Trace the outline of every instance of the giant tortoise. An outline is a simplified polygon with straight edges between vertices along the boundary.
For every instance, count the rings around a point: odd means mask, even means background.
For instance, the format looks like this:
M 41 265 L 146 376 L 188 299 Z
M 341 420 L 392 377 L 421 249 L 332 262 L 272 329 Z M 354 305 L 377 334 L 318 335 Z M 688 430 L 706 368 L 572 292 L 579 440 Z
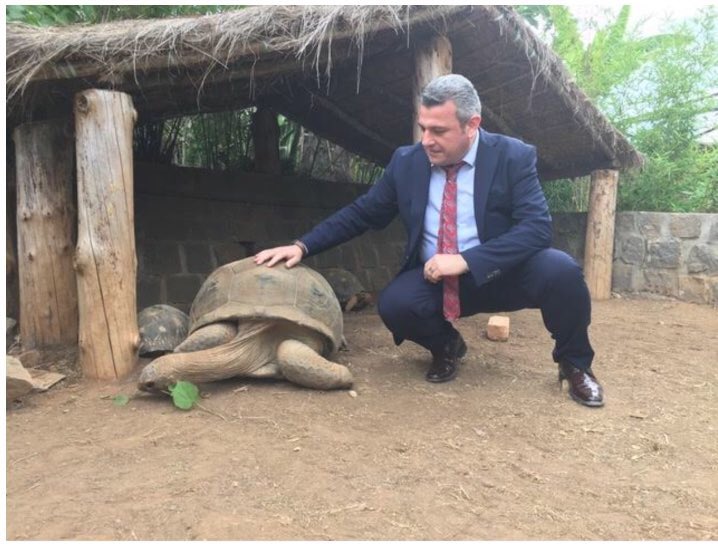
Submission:
M 165 304 L 159 304 L 144 308 L 138 315 L 138 322 L 140 339 L 139 356 L 156 357 L 174 350 L 186 337 L 188 333 L 189 321 L 188 315 L 176 308 Z
M 145 391 L 161 391 L 180 380 L 201 383 L 238 376 L 286 379 L 302 386 L 320 389 L 348 388 L 352 383 L 352 375 L 345 366 L 324 359 L 338 349 L 342 339 L 343 321 L 341 309 L 332 289 L 321 275 L 303 264 L 288 269 L 282 264 L 271 267 L 255 265 L 251 257 L 221 266 L 208 277 L 195 298 L 190 311 L 190 335 L 173 353 L 164 355 L 145 366 L 140 375 L 139 388 Z
M 344 269 L 338 268 L 324 268 L 319 271 L 330 285 L 338 299 L 342 310 L 349 312 L 353 310 L 358 311 L 372 303 L 372 298 L 370 293 L 365 290 L 362 284 L 354 274 Z

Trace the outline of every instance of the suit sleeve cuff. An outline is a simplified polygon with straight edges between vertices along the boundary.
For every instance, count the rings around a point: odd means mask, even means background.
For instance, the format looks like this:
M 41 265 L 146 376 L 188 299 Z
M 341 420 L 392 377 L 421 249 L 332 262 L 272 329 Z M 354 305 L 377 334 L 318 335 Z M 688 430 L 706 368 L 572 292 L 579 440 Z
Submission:
M 292 242 L 292 244 L 298 246 L 302 251 L 302 257 L 304 257 L 309 254 L 308 253 L 308 249 L 306 245 L 300 240 L 296 240 Z

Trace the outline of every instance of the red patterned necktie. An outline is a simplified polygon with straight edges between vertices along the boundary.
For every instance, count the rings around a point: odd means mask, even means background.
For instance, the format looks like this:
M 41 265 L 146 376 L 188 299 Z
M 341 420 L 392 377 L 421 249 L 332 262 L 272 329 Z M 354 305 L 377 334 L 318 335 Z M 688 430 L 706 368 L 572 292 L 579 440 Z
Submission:
M 443 192 L 437 246 L 437 252 L 441 254 L 458 254 L 457 231 L 457 174 L 465 162 L 461 162 L 447 166 L 442 166 L 446 173 L 446 180 Z M 444 276 L 443 281 L 443 312 L 446 319 L 452 322 L 460 317 L 459 288 L 459 276 Z

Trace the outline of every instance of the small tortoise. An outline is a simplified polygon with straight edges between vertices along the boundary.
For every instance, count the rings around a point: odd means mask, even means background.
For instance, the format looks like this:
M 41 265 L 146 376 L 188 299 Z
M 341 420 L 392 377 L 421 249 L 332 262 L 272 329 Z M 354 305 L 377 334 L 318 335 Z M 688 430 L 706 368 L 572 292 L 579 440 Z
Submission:
M 286 379 L 302 386 L 319 389 L 348 388 L 352 383 L 352 375 L 345 366 L 324 359 L 337 350 L 342 340 L 343 321 L 341 309 L 331 288 L 324 278 L 309 267 L 298 265 L 288 269 L 282 264 L 272 267 L 256 266 L 251 257 L 221 266 L 207 278 L 193 302 L 190 313 L 190 336 L 171 353 L 148 363 L 140 375 L 139 388 L 145 391 L 160 391 L 179 380 L 201 383 L 239 376 Z
M 332 288 L 338 299 L 341 307 L 343 311 L 360 310 L 372 303 L 371 295 L 364 288 L 362 284 L 354 274 L 344 269 L 338 268 L 325 268 L 320 271 Z
M 144 308 L 138 315 L 138 322 L 140 338 L 139 356 L 157 357 L 165 353 L 171 352 L 188 336 L 189 320 L 188 315 L 176 308 L 165 304 L 160 304 Z

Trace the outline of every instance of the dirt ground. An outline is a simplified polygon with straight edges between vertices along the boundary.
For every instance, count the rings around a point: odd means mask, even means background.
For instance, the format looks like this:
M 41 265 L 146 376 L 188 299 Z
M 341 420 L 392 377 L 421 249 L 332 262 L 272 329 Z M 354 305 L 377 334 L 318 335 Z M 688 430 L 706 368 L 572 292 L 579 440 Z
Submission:
M 598 356 L 593 367 L 606 392 L 606 407 L 597 410 L 579 406 L 558 389 L 556 368 L 550 358 L 552 342 L 536 310 L 511 313 L 511 341 L 499 344 L 484 339 L 485 314 L 458 322 L 470 348 L 457 380 L 436 386 L 422 380 L 429 360 L 422 350 L 408 343 L 396 348 L 373 309 L 345 315 L 345 332 L 350 348 L 337 357 L 354 371 L 356 398 L 347 391 L 317 392 L 280 382 L 233 380 L 203 386 L 202 408 L 183 413 L 164 396 L 138 395 L 125 406 L 113 405 L 112 396 L 134 394 L 134 383 L 98 384 L 70 379 L 7 410 L 7 539 L 242 539 L 439 540 L 462 539 L 718 539 L 718 313 L 714 308 L 665 300 L 623 299 L 595 303 L 591 337 Z

